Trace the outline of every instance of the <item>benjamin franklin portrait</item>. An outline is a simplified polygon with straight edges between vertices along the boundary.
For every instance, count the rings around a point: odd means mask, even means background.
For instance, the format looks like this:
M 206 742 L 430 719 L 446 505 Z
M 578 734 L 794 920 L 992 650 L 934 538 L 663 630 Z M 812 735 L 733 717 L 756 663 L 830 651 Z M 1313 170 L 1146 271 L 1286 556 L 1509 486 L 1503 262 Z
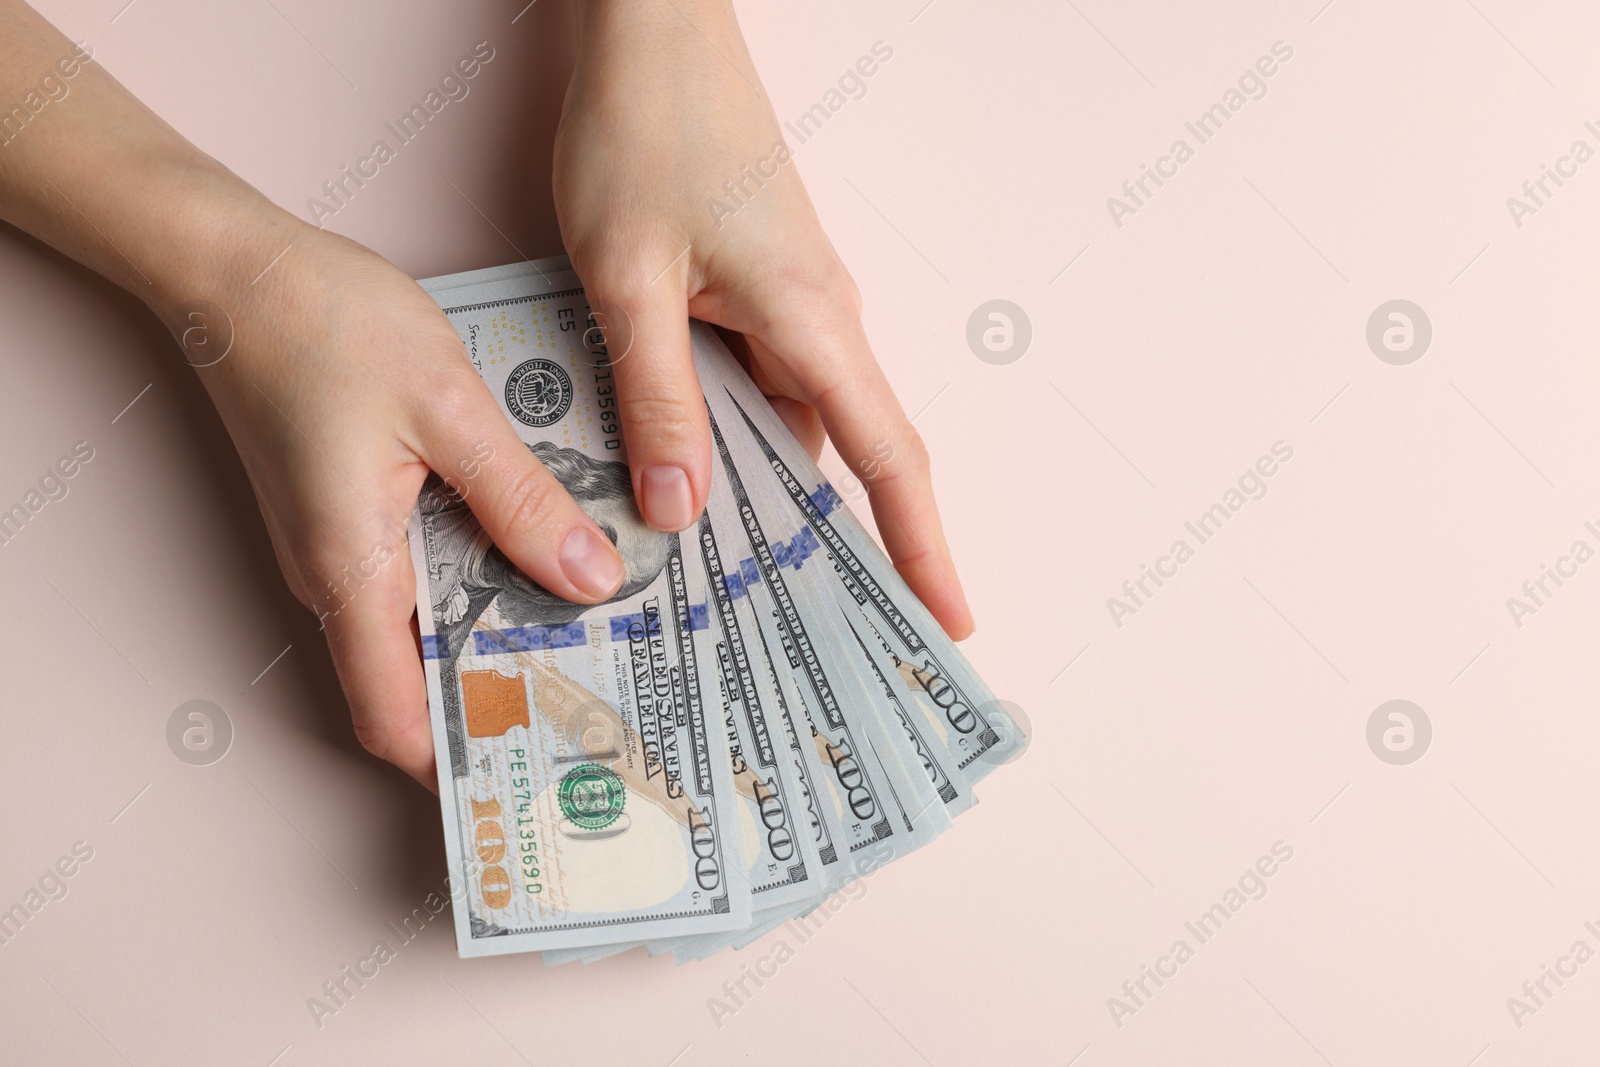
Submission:
M 492 603 L 512 626 L 565 625 L 597 605 L 576 604 L 553 595 L 518 570 L 493 543 L 471 512 L 465 498 L 451 491 L 435 474 L 426 483 L 419 503 L 433 578 L 433 623 L 449 660 L 461 655 L 474 625 Z M 626 567 L 623 584 L 610 602 L 623 599 L 650 585 L 666 566 L 672 536 L 649 529 L 638 512 L 625 463 L 595 459 L 580 451 L 543 441 L 528 446 L 616 547 Z

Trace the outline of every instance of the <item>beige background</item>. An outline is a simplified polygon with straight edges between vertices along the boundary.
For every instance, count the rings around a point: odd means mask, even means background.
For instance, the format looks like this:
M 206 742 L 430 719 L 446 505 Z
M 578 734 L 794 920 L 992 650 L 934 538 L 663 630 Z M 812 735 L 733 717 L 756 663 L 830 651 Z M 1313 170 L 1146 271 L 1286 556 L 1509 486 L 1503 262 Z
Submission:
M 1518 229 L 1505 202 L 1600 120 L 1599 19 L 1587 5 L 1468 0 L 1208 3 L 743 3 L 748 39 L 781 119 L 797 118 L 879 39 L 895 56 L 796 156 L 826 224 L 864 291 L 871 337 L 932 450 L 948 524 L 980 624 L 968 652 L 998 693 L 1026 710 L 1037 740 L 943 841 L 879 874 L 720 1028 L 706 1003 L 789 934 L 682 969 L 641 954 L 548 972 L 531 956 L 459 962 L 447 923 L 435 922 L 320 1029 L 306 1003 L 444 880 L 435 800 L 358 750 L 314 622 L 285 592 L 237 460 L 191 369 L 135 301 L 13 231 L 0 235 L 6 387 L 0 401 L 0 503 L 8 506 L 80 438 L 96 458 L 1 554 L 5 742 L 0 753 L 0 907 L 10 907 L 80 839 L 95 855 L 0 954 L 7 1063 L 292 1065 L 385 1062 L 853 1063 L 1535 1064 L 1574 1062 L 1595 1043 L 1600 962 L 1588 962 L 1518 1027 L 1506 1002 L 1600 923 L 1595 635 L 1600 629 L 1600 562 L 1589 563 L 1518 629 L 1505 602 L 1600 519 L 1594 324 L 1600 161 L 1591 161 Z M 94 0 L 41 6 L 162 115 L 277 201 L 297 210 L 480 39 L 494 44 L 496 61 L 331 224 L 421 277 L 557 251 L 547 149 L 570 51 L 571 10 L 546 0 L 512 23 L 522 3 Z M 1134 616 L 1115 626 L 1105 603 L 1281 439 L 1294 458 Z M 1105 205 L 1253 63 L 1281 39 L 1294 57 L 1120 229 Z M 1011 366 L 980 363 L 964 340 L 971 311 L 994 297 L 1016 301 L 1032 319 L 1032 347 Z M 167 749 L 172 709 L 197 697 L 223 706 L 237 734 L 220 763 L 191 768 Z M 1395 697 L 1416 701 L 1432 720 L 1432 747 L 1407 767 L 1379 761 L 1364 734 L 1373 708 Z M 1372 310 L 1402 297 L 1432 319 L 1432 347 L 1411 366 L 1381 363 L 1364 340 Z M 1184 930 L 1280 839 L 1294 855 L 1207 945 Z M 1119 1028 L 1106 1002 L 1181 937 L 1196 954 Z

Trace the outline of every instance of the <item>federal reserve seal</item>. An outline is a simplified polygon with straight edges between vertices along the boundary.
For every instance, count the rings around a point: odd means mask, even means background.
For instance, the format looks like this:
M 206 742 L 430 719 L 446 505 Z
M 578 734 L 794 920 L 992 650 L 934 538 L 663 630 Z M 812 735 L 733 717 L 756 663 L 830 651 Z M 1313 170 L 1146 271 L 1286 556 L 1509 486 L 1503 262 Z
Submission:
M 529 359 L 514 368 L 507 379 L 505 389 L 507 407 L 511 415 L 524 424 L 534 427 L 548 426 L 560 420 L 569 411 L 573 397 L 572 381 L 566 371 L 556 363 L 545 359 Z
M 558 788 L 558 801 L 563 812 L 574 825 L 586 830 L 598 830 L 610 826 L 623 814 L 626 796 L 625 786 L 617 774 L 592 762 L 574 767 L 564 776 Z

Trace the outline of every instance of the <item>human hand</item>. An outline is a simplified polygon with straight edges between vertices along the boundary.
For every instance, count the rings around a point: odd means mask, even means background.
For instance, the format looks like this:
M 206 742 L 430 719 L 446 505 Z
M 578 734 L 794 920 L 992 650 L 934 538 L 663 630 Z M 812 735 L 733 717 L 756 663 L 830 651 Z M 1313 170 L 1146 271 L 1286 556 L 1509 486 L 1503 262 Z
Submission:
M 221 290 L 210 288 L 205 298 L 227 312 L 235 332 L 225 358 L 198 370 L 239 450 L 290 590 L 319 616 L 363 746 L 436 789 L 428 702 L 414 617 L 417 589 L 405 532 L 430 468 L 439 473 L 454 494 L 461 495 L 506 558 L 545 589 L 570 600 L 591 604 L 609 598 L 623 581 L 623 564 L 608 538 L 521 442 L 470 363 L 458 336 L 438 307 L 407 275 L 354 242 L 306 226 L 272 210 L 264 221 L 235 218 L 228 227 L 233 245 Z M 216 359 L 219 328 L 180 304 L 163 314 L 196 365 Z M 253 285 L 246 280 L 287 246 L 289 250 Z
M 872 356 L 860 319 L 860 294 L 820 226 L 747 55 L 729 0 L 682 0 L 649 6 L 625 0 L 590 0 L 579 7 L 580 53 L 556 140 L 554 190 L 564 243 L 593 305 L 615 333 L 626 322 L 632 344 L 615 368 L 624 434 L 642 514 L 656 529 L 681 530 L 691 524 L 708 499 L 712 462 L 708 419 L 689 351 L 689 315 L 743 334 L 746 367 L 779 414 L 815 456 L 825 433 L 867 489 L 880 534 L 897 569 L 954 639 L 968 637 L 974 625 L 942 531 L 932 490 L 927 452 Z M 744 184 L 736 213 L 727 210 L 729 181 Z
M 0 99 L 22 100 L 43 70 L 52 72 L 52 110 L 23 135 L 7 135 L 0 157 L 0 215 L 137 294 L 168 324 L 214 400 L 242 458 L 289 586 L 321 618 L 361 743 L 434 788 L 433 755 L 425 684 L 413 615 L 417 600 L 405 529 L 430 467 L 453 482 L 505 558 L 551 593 L 581 602 L 606 600 L 620 584 L 625 569 L 608 539 L 519 440 L 472 366 L 457 335 L 433 301 L 408 277 L 367 249 L 298 221 L 185 140 L 21 0 L 0 0 Z M 479 542 L 493 569 L 510 567 Z

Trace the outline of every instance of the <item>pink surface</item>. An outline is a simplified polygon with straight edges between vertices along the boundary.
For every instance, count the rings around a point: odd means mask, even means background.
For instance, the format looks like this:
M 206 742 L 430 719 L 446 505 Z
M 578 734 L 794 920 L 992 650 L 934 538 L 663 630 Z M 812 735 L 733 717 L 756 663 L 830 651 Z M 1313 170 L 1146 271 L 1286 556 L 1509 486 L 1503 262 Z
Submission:
M 0 953 L 5 1062 L 62 1064 L 625 1063 L 1548 1064 L 1592 1050 L 1600 962 L 1562 963 L 1579 940 L 1600 951 L 1596 686 L 1600 561 L 1585 564 L 1518 621 L 1506 601 L 1600 525 L 1600 367 L 1592 357 L 1600 161 L 1590 161 L 1517 227 L 1505 201 L 1580 138 L 1600 149 L 1592 9 L 1507 3 L 1150 5 L 827 0 L 807 5 L 742 5 L 747 34 L 781 120 L 798 118 L 880 39 L 895 55 L 796 157 L 827 226 L 861 286 L 877 351 L 932 449 L 948 527 L 980 625 L 968 653 L 1001 696 L 1026 709 L 1037 739 L 945 840 L 879 873 L 804 945 L 788 934 L 685 968 L 635 955 L 547 972 L 534 956 L 458 961 L 447 921 L 434 922 L 320 1028 L 306 1004 L 444 881 L 436 801 L 358 749 L 314 621 L 287 594 L 228 438 L 171 341 L 132 299 L 14 232 L 0 236 L 7 384 L 0 402 L 0 502 L 9 507 L 81 439 L 95 456 L 1 554 L 6 743 L 0 750 L 0 909 L 20 901 L 81 840 L 94 852 Z M 297 210 L 480 39 L 497 58 L 331 225 L 424 276 L 556 252 L 548 148 L 572 46 L 569 7 L 515 2 L 348 4 L 100 0 L 40 7 L 170 122 L 279 202 Z M 236 733 L 224 760 L 194 768 L 168 751 L 167 717 L 191 698 L 222 705 Z M 1397 297 L 1420 304 L 1433 324 L 1432 347 L 1409 366 L 1380 362 L 1364 338 L 1372 310 Z M 1034 340 L 1019 362 L 993 367 L 967 348 L 968 315 L 995 297 L 1026 309 Z M 1420 761 L 1391 766 L 1367 747 L 1368 717 L 1397 697 L 1424 708 L 1434 734 Z M 1205 145 L 1184 130 L 1280 40 L 1294 53 Z M 1185 530 L 1281 440 L 1294 454 L 1204 545 Z M 1118 227 L 1105 201 L 1181 137 L 1195 153 Z M 1211 938 L 1187 930 L 1281 840 L 1292 852 Z M 1185 537 L 1194 554 L 1118 626 L 1106 602 Z M 797 951 L 735 1014 L 715 1020 L 708 1003 L 787 938 Z M 1136 1002 L 1123 989 L 1182 939 L 1193 954 Z M 1545 966 L 1576 972 L 1531 999 Z

